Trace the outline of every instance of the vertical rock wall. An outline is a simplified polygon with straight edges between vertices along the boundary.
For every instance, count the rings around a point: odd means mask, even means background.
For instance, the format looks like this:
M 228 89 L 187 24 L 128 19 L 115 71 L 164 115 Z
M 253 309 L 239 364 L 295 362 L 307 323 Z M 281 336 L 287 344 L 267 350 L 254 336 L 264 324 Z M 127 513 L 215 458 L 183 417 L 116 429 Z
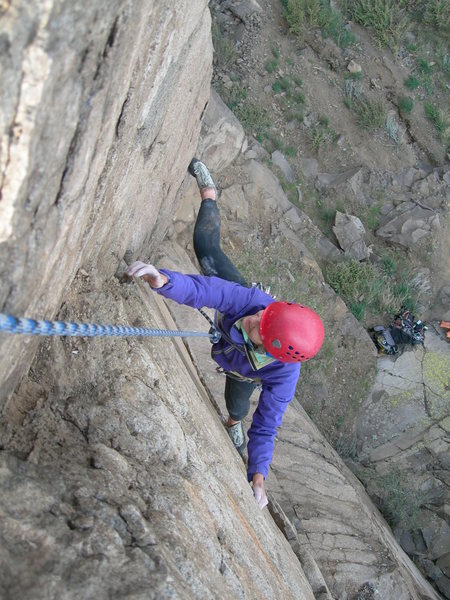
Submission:
M 208 99 L 212 56 L 209 13 L 206 0 L 190 3 L 185 0 L 139 2 L 130 0 L 59 1 L 43 0 L 31 3 L 23 1 L 1 3 L 0 14 L 0 311 L 19 315 L 52 318 L 64 301 L 64 295 L 79 267 L 92 268 L 99 279 L 113 275 L 126 250 L 147 247 L 149 253 L 161 240 L 187 165 L 186 160 L 196 148 L 200 117 Z M 0 398 L 4 399 L 27 371 L 37 347 L 37 340 L 0 336 L 2 360 L 0 368 Z

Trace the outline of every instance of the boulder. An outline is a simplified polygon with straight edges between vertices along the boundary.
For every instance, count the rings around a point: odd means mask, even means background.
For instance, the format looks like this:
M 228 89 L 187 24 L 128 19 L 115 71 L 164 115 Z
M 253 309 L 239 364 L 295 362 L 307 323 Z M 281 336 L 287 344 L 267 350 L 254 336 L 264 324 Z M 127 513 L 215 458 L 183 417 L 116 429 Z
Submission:
M 247 145 L 245 133 L 241 124 L 215 91 L 212 88 L 209 102 L 203 118 L 201 136 L 197 152 L 200 157 L 208 166 L 212 172 L 217 172 L 222 170 L 230 164 L 237 156 L 241 151 L 245 152 Z
M 232 14 L 239 18 L 244 24 L 248 24 L 250 20 L 253 15 L 262 13 L 262 9 L 256 0 L 230 0 L 224 4 L 228 8 Z
M 243 186 L 244 194 L 249 202 L 261 200 L 262 207 L 267 211 L 271 210 L 282 212 L 291 208 L 291 204 L 285 194 L 278 179 L 266 166 L 255 160 L 246 161 L 243 166 L 246 176 L 246 182 Z
M 299 162 L 300 162 L 300 168 L 304 176 L 309 179 L 311 178 L 315 178 L 318 172 L 318 161 L 313 158 L 301 158 Z
M 223 190 L 220 199 L 221 206 L 224 206 L 228 210 L 235 220 L 248 222 L 249 214 L 248 202 L 246 198 L 241 185 L 237 184 L 233 184 L 233 185 Z
M 340 246 L 344 251 L 345 255 L 356 260 L 361 261 L 366 259 L 370 256 L 371 252 L 370 248 L 364 243 L 365 229 L 360 219 L 355 216 L 346 214 L 336 211 L 335 222 L 333 229 Z
M 362 69 L 361 65 L 355 61 L 353 60 L 351 60 L 348 64 L 347 66 L 347 70 L 351 73 L 353 74 L 357 73 L 361 73 Z
M 432 234 L 440 228 L 440 222 L 439 215 L 436 211 L 415 205 L 411 206 L 410 203 L 403 203 L 394 210 L 394 217 L 391 212 L 389 218 L 376 232 L 377 235 L 389 241 L 398 243 L 406 247 L 413 247 L 418 241 L 424 237 Z
M 331 173 L 319 173 L 317 177 L 316 187 L 319 191 L 323 189 L 330 188 L 335 188 L 347 182 L 353 182 L 355 178 L 361 171 L 361 167 L 354 167 L 356 168 L 349 169 L 343 172 L 339 173 L 329 174 Z
M 290 183 L 295 183 L 295 176 L 291 166 L 283 154 L 278 150 L 274 151 L 271 156 L 272 161 L 276 166 L 280 168 L 286 180 Z

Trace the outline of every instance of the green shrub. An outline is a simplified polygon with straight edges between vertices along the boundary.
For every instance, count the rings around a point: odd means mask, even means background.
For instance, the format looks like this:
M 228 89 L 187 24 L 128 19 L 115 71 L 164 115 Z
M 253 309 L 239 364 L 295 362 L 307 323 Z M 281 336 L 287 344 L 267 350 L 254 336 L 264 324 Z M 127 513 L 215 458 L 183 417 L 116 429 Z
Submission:
M 320 217 L 324 222 L 326 225 L 330 226 L 334 220 L 336 212 L 336 210 L 327 206 L 322 205 L 320 208 Z
M 285 8 L 285 15 L 291 32 L 301 37 L 304 33 L 305 27 L 311 27 L 309 28 L 320 27 L 323 23 L 323 8 L 320 0 L 287 0 Z
M 285 92 L 288 95 L 290 95 L 291 91 L 291 82 L 286 78 L 282 78 L 278 80 L 281 90 Z
M 355 317 L 358 321 L 363 321 L 365 316 L 367 307 L 367 303 L 364 301 L 360 301 L 362 302 L 354 302 L 350 303 L 349 307 L 351 312 Z
M 355 260 L 330 265 L 327 271 L 327 277 L 330 284 L 338 293 L 348 300 L 353 301 L 357 301 L 361 295 L 365 291 L 369 289 L 369 282 L 374 276 L 374 267 L 369 263 L 361 263 Z
M 425 113 L 427 117 L 441 133 L 445 128 L 445 119 L 443 113 L 436 106 L 429 102 L 425 102 L 424 107 Z
M 362 95 L 362 84 L 359 82 L 352 79 L 346 79 L 344 83 L 344 102 L 347 108 L 351 109 L 356 101 L 360 99 Z
M 270 74 L 276 71 L 278 67 L 278 63 L 276 59 L 272 59 L 274 60 L 267 61 L 265 64 L 266 71 Z
M 325 22 L 321 27 L 323 37 L 332 39 L 340 48 L 344 49 L 355 43 L 356 37 L 352 32 L 345 28 L 344 22 L 340 13 L 332 9 L 325 9 L 324 18 Z
M 332 38 L 341 48 L 345 48 L 354 43 L 356 38 L 353 33 L 346 29 L 342 17 L 339 12 L 329 6 L 327 2 L 319 0 L 286 0 L 282 3 L 284 7 L 284 13 L 291 32 L 302 38 L 308 29 L 320 28 L 323 36 Z
M 393 258 L 393 257 L 388 254 L 384 254 L 382 257 L 381 265 L 384 272 L 386 276 L 392 276 L 395 272 L 395 262 Z
M 404 83 L 404 84 L 408 89 L 412 91 L 420 86 L 420 81 L 416 77 L 411 75 L 411 76 L 406 79 Z
M 303 93 L 299 92 L 293 95 L 293 100 L 298 104 L 304 104 L 305 102 L 305 97 Z
M 381 46 L 387 46 L 395 50 L 400 42 L 408 27 L 409 21 L 407 16 L 399 3 L 394 0 L 349 0 L 347 3 L 347 9 L 352 19 L 356 22 L 365 27 L 373 29 L 375 37 Z
M 290 122 L 296 120 L 300 123 L 304 122 L 303 121 L 303 112 L 300 110 L 292 110 L 285 113 L 285 118 L 287 122 Z
M 397 144 L 402 143 L 403 139 L 404 131 L 394 115 L 389 113 L 385 121 L 385 129 L 389 137 Z
M 227 69 L 236 62 L 237 54 L 234 44 L 227 39 L 221 32 L 216 22 L 213 19 L 211 30 L 214 52 L 214 56 L 217 63 L 222 69 Z
M 325 269 L 325 277 L 330 286 L 340 295 L 356 318 L 364 322 L 367 311 L 373 314 L 392 314 L 398 311 L 404 304 L 409 306 L 410 310 L 416 310 L 418 302 L 418 292 L 415 281 L 411 276 L 409 265 L 391 255 L 385 255 L 379 266 L 371 263 L 352 260 L 329 264 Z
M 362 100 L 357 103 L 356 108 L 356 112 L 359 124 L 366 129 L 373 130 L 384 126 L 386 118 L 386 108 L 384 104 L 381 100 Z
M 280 83 L 278 80 L 273 83 L 272 88 L 273 92 L 276 94 L 280 93 L 282 88 L 281 87 Z
M 427 0 L 424 18 L 425 22 L 432 27 L 437 29 L 439 31 L 448 32 L 450 25 L 450 3 L 446 0 Z
M 440 109 L 431 103 L 427 102 L 424 105 L 425 113 L 427 117 L 433 124 L 439 133 L 439 137 L 442 143 L 446 146 L 450 145 L 450 122 L 448 118 Z
M 281 151 L 283 147 L 283 145 L 282 141 L 278 138 L 274 136 L 270 136 L 270 141 L 274 150 L 279 150 Z
M 314 126 L 311 131 L 311 135 L 312 149 L 315 154 L 318 154 L 321 147 L 326 141 L 326 137 L 324 131 L 320 127 Z
M 391 526 L 397 526 L 407 530 L 413 530 L 418 528 L 421 523 L 421 506 L 425 500 L 425 494 L 415 489 L 413 484 L 408 478 L 406 473 L 402 473 L 399 469 L 395 469 L 389 473 L 375 476 L 374 480 L 376 484 L 379 508 Z
M 398 107 L 399 105 L 399 110 L 404 113 L 409 113 L 411 112 L 414 105 L 414 102 L 412 98 L 405 96 L 406 97 L 401 97 L 399 100 Z
M 369 207 L 367 218 L 367 225 L 370 230 L 375 230 L 379 227 L 382 204 L 382 202 L 376 202 Z
M 269 124 L 269 120 L 266 111 L 251 103 L 242 103 L 233 109 L 233 111 L 246 130 L 255 134 L 261 134 Z
M 237 85 L 230 88 L 226 88 L 222 83 L 216 86 L 217 91 L 229 109 L 234 111 L 237 106 L 247 98 L 247 90 L 244 88 L 237 86 Z
M 358 456 L 356 439 L 352 437 L 348 436 L 342 436 L 337 439 L 335 444 L 335 448 L 338 454 L 344 459 L 351 459 L 355 460 Z M 344 423 L 342 420 L 343 418 L 345 421 L 345 417 L 339 417 L 336 424 L 339 429 Z
M 432 71 L 432 67 L 428 62 L 427 60 L 422 57 L 419 57 L 416 62 L 418 71 L 423 74 L 430 74 Z
M 344 78 L 347 79 L 360 80 L 363 78 L 363 74 L 362 71 L 356 71 L 358 72 L 349 73 L 345 73 Z

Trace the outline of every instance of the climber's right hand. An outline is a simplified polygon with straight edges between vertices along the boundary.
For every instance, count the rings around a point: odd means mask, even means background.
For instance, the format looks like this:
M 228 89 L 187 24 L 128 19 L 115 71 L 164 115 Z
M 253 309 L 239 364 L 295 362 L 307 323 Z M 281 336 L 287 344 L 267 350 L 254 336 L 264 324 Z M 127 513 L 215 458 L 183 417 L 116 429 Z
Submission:
M 261 510 L 268 504 L 268 500 L 266 494 L 264 484 L 264 476 L 258 472 L 253 475 L 252 481 L 253 493 L 256 501 L 258 505 Z
M 129 277 L 133 277 L 131 276 L 139 277 L 148 283 L 151 287 L 156 289 L 160 288 L 167 283 L 168 279 L 165 275 L 161 273 L 152 265 L 144 263 L 140 261 L 136 261 L 129 266 L 124 273 Z

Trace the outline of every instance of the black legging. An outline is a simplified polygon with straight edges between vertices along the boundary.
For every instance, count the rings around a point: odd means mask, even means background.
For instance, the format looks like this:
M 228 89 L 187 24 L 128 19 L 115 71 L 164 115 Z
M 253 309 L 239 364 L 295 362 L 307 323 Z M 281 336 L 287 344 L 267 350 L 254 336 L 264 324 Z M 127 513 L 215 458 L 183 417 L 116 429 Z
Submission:
M 194 249 L 203 274 L 209 276 L 217 276 L 226 280 L 236 282 L 244 286 L 248 287 L 247 282 L 222 249 L 220 245 L 220 229 L 221 219 L 216 200 L 204 199 L 201 204 L 194 230 Z
M 217 202 L 206 198 L 201 204 L 194 230 L 194 249 L 203 274 L 209 276 L 217 276 L 226 280 L 236 282 L 247 287 L 247 282 L 222 249 L 220 245 L 220 228 L 221 220 Z M 242 420 L 249 413 L 251 393 L 254 389 L 254 384 L 246 381 L 239 381 L 227 375 L 225 390 L 226 407 L 231 418 L 236 421 Z

